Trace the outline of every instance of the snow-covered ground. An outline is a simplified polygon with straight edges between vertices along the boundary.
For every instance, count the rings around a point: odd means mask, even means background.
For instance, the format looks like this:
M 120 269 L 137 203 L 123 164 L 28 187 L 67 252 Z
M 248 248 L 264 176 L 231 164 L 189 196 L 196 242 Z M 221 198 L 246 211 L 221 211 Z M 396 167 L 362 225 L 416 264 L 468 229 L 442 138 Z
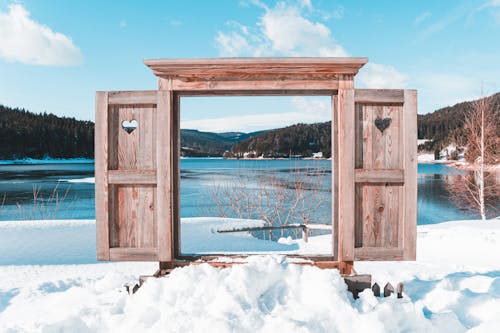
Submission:
M 121 287 L 126 283 L 136 281 L 138 275 L 152 273 L 156 268 L 156 263 L 91 263 L 95 254 L 95 226 L 93 221 L 36 221 L 0 223 L 0 328 L 1 332 L 310 332 L 498 332 L 500 325 L 500 219 L 486 221 L 458 221 L 418 227 L 417 262 L 356 262 L 355 267 L 358 272 L 372 274 L 374 282 L 381 284 L 403 282 L 405 287 L 405 298 L 375 298 L 370 290 L 365 291 L 358 300 L 353 300 L 337 271 L 292 264 L 279 255 L 251 256 L 247 264 L 234 266 L 228 269 L 216 269 L 205 264 L 177 269 L 165 278 L 148 280 L 138 293 L 129 296 Z M 247 234 L 219 234 L 213 231 L 234 227 L 234 221 L 207 220 L 205 224 L 199 219 L 183 221 L 183 232 L 205 233 L 233 238 L 233 243 L 252 238 Z M 304 242 L 283 239 L 271 246 L 284 246 L 286 251 L 304 251 Z M 309 245 L 328 242 L 327 236 L 309 237 Z M 264 248 L 266 241 L 256 240 Z
M 434 154 L 430 153 L 419 153 L 417 157 L 419 163 L 432 162 L 436 162 Z

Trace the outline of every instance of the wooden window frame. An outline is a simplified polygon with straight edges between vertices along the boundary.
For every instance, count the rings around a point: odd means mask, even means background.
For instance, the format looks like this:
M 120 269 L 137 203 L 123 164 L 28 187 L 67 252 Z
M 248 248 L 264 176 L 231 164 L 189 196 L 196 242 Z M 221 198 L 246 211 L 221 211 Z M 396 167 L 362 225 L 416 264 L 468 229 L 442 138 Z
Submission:
M 354 89 L 354 77 L 362 66 L 367 62 L 367 58 L 218 58 L 214 59 L 162 59 L 145 61 L 158 78 L 158 91 L 146 91 L 96 92 L 96 101 L 96 223 L 97 260 L 121 260 L 158 261 L 162 270 L 204 262 L 214 266 L 226 266 L 243 262 L 240 257 L 247 257 L 255 254 L 208 254 L 182 255 L 180 244 L 180 97 L 197 96 L 330 96 L 332 116 L 332 252 L 328 255 L 286 255 L 301 259 L 298 263 L 315 265 L 324 268 L 338 268 L 342 274 L 350 274 L 354 260 L 416 260 L 416 243 L 417 159 L 416 152 L 417 130 L 417 92 L 413 90 L 392 90 Z M 402 122 L 398 122 L 400 128 L 399 137 L 404 148 L 402 169 L 370 167 L 356 170 L 356 140 L 361 140 L 359 121 L 355 112 L 362 110 L 363 104 L 388 106 L 402 105 Z M 357 183 L 389 184 L 404 182 L 404 200 L 398 226 L 399 237 L 397 248 L 388 243 L 381 246 L 355 241 L 359 235 L 355 235 L 356 216 L 359 212 L 355 188 Z M 155 108 L 155 119 L 144 128 L 149 128 L 154 138 L 152 154 L 153 165 L 137 168 L 112 169 L 108 162 L 108 150 L 115 152 L 112 139 L 116 134 L 117 119 L 109 119 L 111 108 L 126 106 L 134 108 L 141 105 Z M 124 241 L 111 246 L 110 240 L 116 241 L 116 230 L 109 227 L 113 223 L 120 222 L 129 227 L 127 219 L 116 219 L 116 205 L 109 202 L 109 187 L 119 184 L 137 186 L 156 185 L 154 202 L 146 201 L 137 204 L 147 204 L 149 210 L 154 211 L 152 232 L 154 237 L 145 241 L 155 244 L 139 246 L 129 243 L 129 234 L 125 235 Z M 229 262 L 211 261 L 215 257 L 227 257 Z M 237 256 L 240 260 L 230 261 Z
M 308 96 L 319 95 L 331 97 L 332 117 L 332 160 L 332 251 L 330 255 L 311 256 L 303 255 L 286 255 L 307 260 L 314 265 L 326 268 L 338 268 L 343 273 L 350 273 L 354 259 L 354 145 L 354 77 L 358 71 L 368 60 L 364 58 L 220 58 L 218 59 L 165 59 L 144 61 L 153 71 L 158 78 L 158 130 L 163 120 L 167 125 L 168 131 L 161 133 L 157 139 L 166 143 L 166 147 L 159 143 L 157 161 L 161 161 L 163 156 L 171 156 L 164 165 L 158 164 L 158 179 L 159 197 L 164 196 L 168 201 L 169 207 L 159 207 L 162 212 L 159 221 L 165 221 L 165 225 L 159 222 L 158 232 L 164 232 L 172 241 L 168 249 L 162 248 L 162 242 L 159 243 L 160 267 L 167 268 L 201 261 L 208 261 L 219 256 L 218 254 L 186 256 L 181 254 L 180 241 L 180 97 L 196 96 Z M 252 256 L 244 255 L 222 255 L 228 258 Z

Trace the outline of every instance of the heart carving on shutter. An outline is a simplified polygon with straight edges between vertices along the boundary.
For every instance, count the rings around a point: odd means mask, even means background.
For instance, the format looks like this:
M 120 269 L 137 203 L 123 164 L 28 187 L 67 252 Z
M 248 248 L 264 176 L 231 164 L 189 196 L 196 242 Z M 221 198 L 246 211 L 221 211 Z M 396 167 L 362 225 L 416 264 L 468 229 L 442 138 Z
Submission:
M 121 125 L 122 125 L 122 128 L 129 134 L 131 133 L 137 128 L 138 124 L 137 120 L 134 119 L 130 121 L 126 120 L 124 120 Z
M 386 128 L 389 127 L 389 126 L 391 122 L 391 118 L 386 118 L 382 119 L 380 118 L 376 118 L 375 121 L 375 126 L 383 133 Z

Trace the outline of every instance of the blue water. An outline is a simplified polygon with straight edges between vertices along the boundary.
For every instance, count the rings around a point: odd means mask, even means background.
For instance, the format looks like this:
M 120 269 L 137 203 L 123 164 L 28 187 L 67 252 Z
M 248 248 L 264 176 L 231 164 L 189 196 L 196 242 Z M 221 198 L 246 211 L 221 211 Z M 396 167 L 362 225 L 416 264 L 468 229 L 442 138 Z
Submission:
M 74 163 L 45 163 L 22 164 L 5 162 L 0 164 L 0 220 L 44 219 L 48 218 L 65 219 L 95 219 L 94 200 L 94 183 L 72 183 L 67 180 L 92 177 L 94 168 L 92 161 Z M 319 178 L 323 184 L 319 190 L 325 199 L 323 206 L 330 207 L 331 161 L 321 160 L 232 160 L 197 158 L 181 159 L 181 216 L 198 216 L 206 214 L 214 205 L 210 192 L 216 185 L 237 179 L 246 183 L 249 188 L 268 179 L 280 180 L 285 184 L 289 183 L 291 175 L 301 173 L 307 183 L 315 183 Z M 457 171 L 453 168 L 440 164 L 418 164 L 418 224 L 431 224 L 452 220 L 478 218 L 476 216 L 457 208 L 447 195 L 446 186 L 456 175 Z M 254 179 L 241 178 L 242 170 L 255 176 Z M 38 191 L 37 207 L 33 203 L 33 190 Z M 319 209 L 318 211 L 330 213 L 328 209 Z

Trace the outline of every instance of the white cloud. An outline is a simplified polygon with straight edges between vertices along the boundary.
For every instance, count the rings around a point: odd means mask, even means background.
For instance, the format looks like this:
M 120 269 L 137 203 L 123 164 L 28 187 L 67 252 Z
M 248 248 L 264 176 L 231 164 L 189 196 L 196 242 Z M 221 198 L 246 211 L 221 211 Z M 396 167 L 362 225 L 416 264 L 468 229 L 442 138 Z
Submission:
M 8 13 L 0 12 L 0 57 L 8 61 L 16 61 L 29 64 L 42 65 L 62 65 L 62 66 L 79 64 L 82 60 L 82 56 L 80 50 L 75 46 L 70 38 L 64 34 L 52 31 L 50 28 L 35 21 L 30 17 L 30 13 L 20 4 L 15 4 L 9 5 Z
M 257 1 L 258 6 L 265 11 L 254 26 L 245 26 L 237 22 L 231 21 L 227 23 L 229 31 L 219 31 L 216 37 L 216 44 L 222 56 L 229 56 L 233 57 L 240 56 L 304 56 L 337 57 L 349 56 L 349 54 L 333 37 L 330 29 L 321 22 L 315 22 L 307 17 L 303 10 L 303 1 L 297 5 L 280 2 L 273 8 L 269 8 Z M 358 78 L 364 87 L 375 88 L 401 88 L 406 86 L 408 77 L 393 67 L 369 62 L 361 71 Z M 306 5 L 307 11 L 315 11 L 311 6 Z
M 361 69 L 359 73 L 356 77 L 356 80 L 360 82 L 362 87 L 371 88 L 388 88 L 400 89 L 406 87 L 409 78 L 404 74 L 400 72 L 391 66 L 373 63 L 368 63 Z
M 347 52 L 335 40 L 331 35 L 330 29 L 320 22 L 314 22 L 304 16 L 301 10 L 309 10 L 307 6 L 295 6 L 280 2 L 273 8 L 269 8 L 261 4 L 260 7 L 264 9 L 264 13 L 258 20 L 255 27 L 248 27 L 235 22 L 227 23 L 231 31 L 219 31 L 216 37 L 216 43 L 221 55 L 226 56 L 338 56 L 347 56 Z
M 302 122 L 313 122 L 310 118 L 299 112 L 289 112 L 287 113 L 276 113 L 253 115 L 244 115 L 205 119 L 181 121 L 181 128 L 192 129 L 196 129 L 201 131 L 222 132 L 237 131 L 246 132 L 250 132 L 265 129 L 270 129 L 283 127 Z
M 284 127 L 299 123 L 311 123 L 322 122 L 331 120 L 331 104 L 323 99 L 319 99 L 312 97 L 307 97 L 297 96 L 290 99 L 290 111 L 286 112 L 268 113 L 262 114 L 249 114 L 233 116 L 190 120 L 181 121 L 181 128 L 186 129 L 196 129 L 201 131 L 220 132 L 238 131 L 245 132 L 249 132 L 266 129 L 271 129 Z

